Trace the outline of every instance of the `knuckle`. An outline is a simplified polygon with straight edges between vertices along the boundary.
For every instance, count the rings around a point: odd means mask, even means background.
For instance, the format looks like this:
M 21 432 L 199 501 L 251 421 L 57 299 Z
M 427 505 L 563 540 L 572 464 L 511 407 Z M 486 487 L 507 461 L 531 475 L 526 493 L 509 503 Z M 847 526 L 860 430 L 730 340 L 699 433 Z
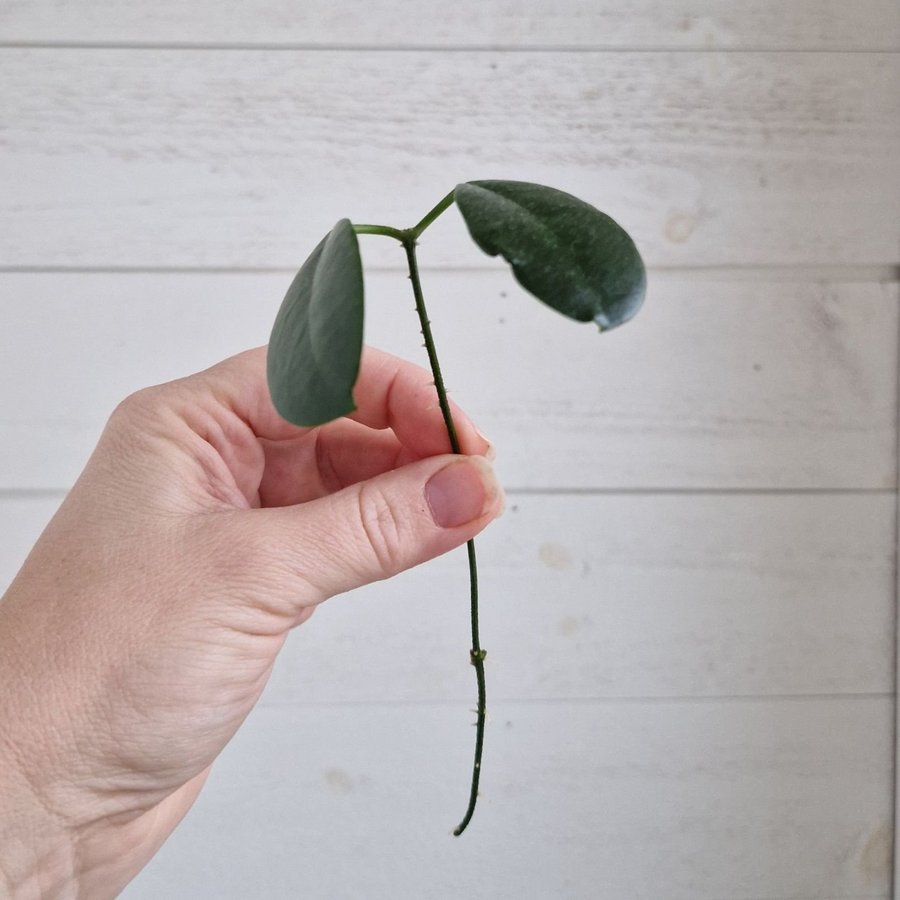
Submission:
M 153 409 L 158 400 L 159 387 L 147 387 L 130 394 L 120 401 L 113 411 L 110 418 L 115 422 L 128 421 L 145 416 L 149 411 Z
M 369 551 L 376 561 L 381 571 L 387 574 L 401 570 L 404 556 L 404 523 L 402 513 L 384 492 L 376 486 L 363 483 L 358 494 L 358 510 L 361 528 Z
M 135 435 L 149 432 L 158 418 L 160 403 L 160 388 L 155 386 L 139 390 L 129 395 L 119 402 L 110 415 L 106 425 L 104 436 L 114 441 L 132 441 Z

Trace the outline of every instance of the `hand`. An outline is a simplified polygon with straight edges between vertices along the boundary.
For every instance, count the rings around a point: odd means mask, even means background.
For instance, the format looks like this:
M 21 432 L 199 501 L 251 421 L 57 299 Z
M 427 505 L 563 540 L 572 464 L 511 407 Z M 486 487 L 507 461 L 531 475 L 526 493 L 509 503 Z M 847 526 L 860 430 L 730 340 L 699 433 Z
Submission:
M 445 552 L 472 537 L 500 512 L 503 498 L 484 456 L 491 447 L 458 409 L 453 412 L 464 457 L 452 456 L 428 373 L 378 351 L 366 350 L 354 395 L 359 409 L 347 418 L 311 430 L 291 426 L 276 416 L 265 387 L 265 348 L 235 357 L 200 374 L 134 394 L 114 412 L 87 466 L 0 604 L 0 792 L 5 816 L 0 823 L 0 876 L 17 896 L 114 896 L 151 857 L 193 803 L 214 760 L 259 698 L 288 630 L 309 618 L 317 604 L 333 595 L 393 574 Z

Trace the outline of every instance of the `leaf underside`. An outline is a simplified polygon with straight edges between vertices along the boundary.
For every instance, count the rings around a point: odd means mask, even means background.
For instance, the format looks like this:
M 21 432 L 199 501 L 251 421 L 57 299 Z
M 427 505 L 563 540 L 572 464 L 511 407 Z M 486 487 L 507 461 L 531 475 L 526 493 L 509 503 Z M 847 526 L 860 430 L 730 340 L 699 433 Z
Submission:
M 302 426 L 316 426 L 352 412 L 355 408 L 352 392 L 359 370 L 363 339 L 364 293 L 362 269 L 357 237 L 349 220 L 342 218 L 311 253 L 291 283 L 277 315 L 271 334 L 267 357 L 267 378 L 272 401 L 279 414 L 289 422 Z
M 529 292 L 560 313 L 578 321 L 594 321 L 603 331 L 615 327 L 629 320 L 639 309 L 646 290 L 646 273 L 639 253 L 628 233 L 611 218 L 585 202 L 567 193 L 541 185 L 514 181 L 474 181 L 456 186 L 454 197 L 474 241 L 486 254 L 503 256 L 511 266 L 516 280 Z

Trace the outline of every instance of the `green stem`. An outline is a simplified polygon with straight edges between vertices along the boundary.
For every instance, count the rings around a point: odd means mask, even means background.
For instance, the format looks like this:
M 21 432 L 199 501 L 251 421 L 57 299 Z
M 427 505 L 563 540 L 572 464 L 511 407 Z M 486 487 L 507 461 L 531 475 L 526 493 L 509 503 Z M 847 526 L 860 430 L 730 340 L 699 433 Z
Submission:
M 418 224 L 408 230 L 409 235 L 415 240 L 424 232 L 427 227 L 445 211 L 450 207 L 454 201 L 454 191 L 450 191 L 431 211 L 427 213 Z
M 460 454 L 460 448 L 435 347 L 422 291 L 415 250 L 415 239 L 407 238 L 403 243 L 407 258 L 417 311 L 429 361 L 433 375 L 439 403 L 447 430 L 453 453 Z
M 485 651 L 481 649 L 479 635 L 477 565 L 474 540 L 468 540 L 467 545 L 470 591 L 472 646 L 470 660 L 476 671 L 478 697 L 476 715 L 476 742 L 469 802 L 463 819 L 453 832 L 455 836 L 461 835 L 471 820 L 477 800 L 483 747 L 486 712 L 486 695 L 484 669 Z M 453 198 L 451 193 L 423 219 L 421 223 L 409 232 L 403 243 L 406 253 L 419 321 L 433 375 L 439 403 L 453 452 L 460 453 L 460 448 L 435 347 L 422 291 L 415 250 L 416 245 L 415 234 L 422 230 L 452 203 Z
M 405 241 L 407 233 L 405 231 L 390 226 L 369 224 L 353 224 L 353 229 L 356 234 L 369 234 L 380 235 L 394 238 L 401 242 Z
M 392 237 L 405 245 L 408 240 L 415 241 L 439 216 L 451 206 L 454 201 L 454 192 L 451 191 L 413 227 L 408 229 L 398 229 L 392 226 L 373 224 L 354 224 L 353 228 L 356 234 L 368 234 Z

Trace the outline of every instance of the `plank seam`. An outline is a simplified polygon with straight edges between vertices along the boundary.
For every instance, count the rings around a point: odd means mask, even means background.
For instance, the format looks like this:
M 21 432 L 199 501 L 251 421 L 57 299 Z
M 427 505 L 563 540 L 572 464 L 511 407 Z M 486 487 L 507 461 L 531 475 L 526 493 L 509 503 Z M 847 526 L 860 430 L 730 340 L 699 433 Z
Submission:
M 122 41 L 9 40 L 0 42 L 0 49 L 71 50 L 98 50 L 219 52 L 248 51 L 276 52 L 391 53 L 546 53 L 689 54 L 743 53 L 748 54 L 874 54 L 887 55 L 900 53 L 900 46 L 874 47 L 774 47 L 763 45 L 729 46 L 690 45 L 682 46 L 650 45 L 639 46 L 594 44 L 588 45 L 548 45 L 474 44 L 468 45 L 418 44 L 377 45 L 342 43 L 264 42 L 222 42 L 218 43 L 159 41 L 136 42 Z
M 895 488 L 811 487 L 780 488 L 776 487 L 693 487 L 678 488 L 656 487 L 616 488 L 550 487 L 546 488 L 510 486 L 503 489 L 507 497 L 614 497 L 625 496 L 650 497 L 683 496 L 687 497 L 704 496 L 736 497 L 741 496 L 776 496 L 783 497 L 820 496 L 824 497 L 852 496 L 899 497 Z M 44 500 L 61 500 L 68 492 L 68 487 L 0 487 L 0 501 Z
M 896 695 L 892 692 L 850 692 L 841 694 L 835 693 L 813 694 L 805 693 L 789 694 L 655 695 L 594 697 L 494 697 L 493 704 L 510 704 L 530 706 L 565 704 L 582 706 L 612 704 L 618 705 L 633 704 L 681 704 L 746 703 L 849 702 L 890 701 Z M 470 699 L 461 696 L 457 698 L 408 699 L 350 699 L 281 701 L 267 701 L 264 694 L 257 706 L 269 709 L 294 708 L 364 707 L 369 708 L 452 707 L 470 704 Z
M 597 487 L 593 488 L 573 487 L 530 487 L 513 486 L 504 488 L 506 493 L 521 496 L 552 496 L 558 494 L 568 496 L 695 496 L 699 495 L 750 496 L 836 496 L 851 495 L 896 497 L 898 492 L 895 488 L 863 487 L 722 487 L 705 486 L 680 488 L 659 486 L 637 487 Z
M 730 265 L 690 266 L 647 266 L 650 275 L 711 281 L 801 282 L 810 281 L 834 283 L 900 283 L 900 264 L 874 264 L 843 266 L 804 264 L 781 266 L 752 266 Z M 0 275 L 291 275 L 296 272 L 296 268 L 285 266 L 114 266 L 106 265 L 84 266 L 0 265 Z M 422 271 L 438 274 L 481 275 L 501 270 L 488 266 L 454 266 L 426 265 L 421 267 Z M 382 273 L 406 273 L 402 267 L 367 264 L 367 271 Z

